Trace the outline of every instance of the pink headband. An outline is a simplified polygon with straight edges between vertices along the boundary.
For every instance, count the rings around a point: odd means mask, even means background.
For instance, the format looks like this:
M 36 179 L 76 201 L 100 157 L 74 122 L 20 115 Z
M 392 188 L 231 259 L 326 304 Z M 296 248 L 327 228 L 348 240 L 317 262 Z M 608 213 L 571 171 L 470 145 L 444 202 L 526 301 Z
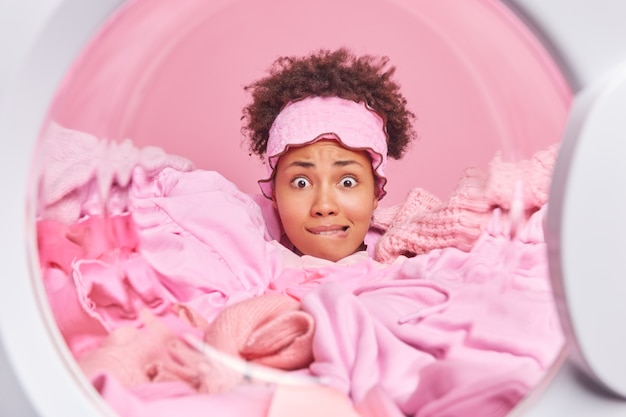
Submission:
M 322 139 L 335 139 L 346 147 L 355 150 L 364 150 L 369 153 L 376 176 L 379 200 L 386 194 L 384 187 L 386 180 L 384 172 L 387 162 L 387 136 L 384 120 L 373 110 L 365 104 L 336 97 L 326 97 L 313 96 L 287 104 L 275 119 L 270 129 L 265 160 L 268 177 L 258 182 L 263 193 L 268 199 L 272 197 L 272 184 L 275 167 L 280 156 L 286 152 L 290 146 L 297 146 L 310 144 Z

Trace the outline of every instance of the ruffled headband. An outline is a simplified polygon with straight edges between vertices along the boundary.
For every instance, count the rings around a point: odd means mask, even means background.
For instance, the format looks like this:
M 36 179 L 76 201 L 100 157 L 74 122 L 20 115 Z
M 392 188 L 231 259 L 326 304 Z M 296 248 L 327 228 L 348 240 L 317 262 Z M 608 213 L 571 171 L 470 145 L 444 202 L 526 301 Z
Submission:
M 297 101 L 291 102 L 285 106 L 275 119 L 270 129 L 265 160 L 268 178 L 257 181 L 264 195 L 271 200 L 273 193 L 272 182 L 278 159 L 292 146 L 301 146 L 311 144 L 322 139 L 332 139 L 336 140 L 349 149 L 367 151 L 371 158 L 376 180 L 378 195 L 379 200 L 386 194 L 384 187 L 387 180 L 384 173 L 387 163 L 387 137 L 385 120 L 366 104 L 336 97 L 326 97 L 312 96 Z

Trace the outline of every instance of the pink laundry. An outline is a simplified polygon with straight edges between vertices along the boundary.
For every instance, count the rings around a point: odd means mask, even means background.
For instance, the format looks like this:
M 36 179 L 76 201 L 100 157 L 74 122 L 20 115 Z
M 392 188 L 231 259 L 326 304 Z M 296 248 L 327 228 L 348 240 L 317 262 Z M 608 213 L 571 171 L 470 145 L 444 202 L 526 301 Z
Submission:
M 483 231 L 493 209 L 498 208 L 509 211 L 517 193 L 521 194 L 522 209 L 527 215 L 537 210 L 547 203 L 551 178 L 559 145 L 555 144 L 534 154 L 531 159 L 517 162 L 506 162 L 498 155 L 492 160 L 486 173 L 474 168 L 467 168 L 459 180 L 455 189 L 447 200 L 443 201 L 424 189 L 416 188 L 411 191 L 403 203 L 391 207 L 378 209 L 374 214 L 372 226 L 384 234 L 377 241 L 374 256 L 379 261 L 389 263 L 401 255 L 412 256 L 429 252 L 434 249 L 455 247 L 465 251 L 470 250 Z
M 67 224 L 75 222 L 88 213 L 92 215 L 102 210 L 102 202 L 106 199 L 108 212 L 114 214 L 123 213 L 127 208 L 125 202 L 126 189 L 131 181 L 131 176 L 135 167 L 141 167 L 148 173 L 157 173 L 167 166 L 182 171 L 191 171 L 194 165 L 188 159 L 165 153 L 161 148 L 152 146 L 138 148 L 128 139 L 121 142 L 102 140 L 88 133 L 66 128 L 55 123 L 50 123 L 42 138 L 42 162 L 43 172 L 39 195 L 40 215 L 49 220 L 54 220 Z
M 39 229 L 40 250 L 45 283 L 58 324 L 71 350 L 102 397 L 122 416 L 206 415 L 209 409 L 219 415 L 221 409 L 248 416 L 285 415 L 290 408 L 288 391 L 308 392 L 299 398 L 315 398 L 346 415 L 367 415 L 373 409 L 386 416 L 506 415 L 542 377 L 560 351 L 563 340 L 551 296 L 542 228 L 546 205 L 535 201 L 518 233 L 511 239 L 507 206 L 482 214 L 482 198 L 474 198 L 464 207 L 460 192 L 454 204 L 482 215 L 480 232 L 466 247 L 448 246 L 429 250 L 403 262 L 384 265 L 358 253 L 342 264 L 318 263 L 294 255 L 273 241 L 279 231 L 265 208 L 216 173 L 163 167 L 153 171 L 136 166 L 120 198 L 126 209 L 107 219 L 83 203 L 78 222 L 40 220 Z M 328 385 L 302 388 L 251 384 L 234 377 L 214 378 L 218 369 L 182 341 L 166 324 L 166 317 L 188 324 L 198 336 L 235 356 L 273 366 L 295 374 L 323 377 Z M 89 237 L 107 229 L 114 246 Z M 435 210 L 437 202 L 431 198 L 424 211 Z M 215 380 L 226 384 L 215 388 Z

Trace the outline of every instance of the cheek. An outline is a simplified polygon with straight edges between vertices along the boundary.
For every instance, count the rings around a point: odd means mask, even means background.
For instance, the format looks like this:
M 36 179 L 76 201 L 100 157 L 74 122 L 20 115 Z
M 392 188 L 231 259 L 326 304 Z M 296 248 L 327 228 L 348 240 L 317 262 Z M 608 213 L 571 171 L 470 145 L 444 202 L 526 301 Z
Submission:
M 373 211 L 376 207 L 377 203 L 378 202 L 368 195 L 366 196 L 361 196 L 360 198 L 348 199 L 344 202 L 344 209 L 349 216 L 355 221 L 363 222 L 367 222 L 368 226 L 371 219 Z
M 291 193 L 280 193 L 275 196 L 274 205 L 278 212 L 280 219 L 284 226 L 289 226 L 291 222 L 303 217 L 305 212 L 304 207 L 307 207 L 302 200 L 302 198 L 297 198 Z

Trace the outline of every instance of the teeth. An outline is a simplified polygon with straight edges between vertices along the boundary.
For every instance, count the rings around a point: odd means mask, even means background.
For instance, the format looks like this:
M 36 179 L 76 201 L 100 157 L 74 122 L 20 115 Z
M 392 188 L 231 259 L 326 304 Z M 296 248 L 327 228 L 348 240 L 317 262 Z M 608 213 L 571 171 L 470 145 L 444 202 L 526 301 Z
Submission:
M 342 228 L 333 230 L 321 231 L 313 232 L 314 234 L 319 235 L 331 235 L 345 232 L 348 228 L 349 227 L 344 227 Z
M 314 234 L 317 235 L 331 235 L 338 234 L 346 232 L 349 228 L 348 226 L 344 226 L 336 229 L 328 230 L 317 231 L 309 230 L 309 232 Z
M 330 231 L 316 232 L 316 234 L 321 235 L 329 235 L 338 233 L 341 230 L 333 230 L 335 231 Z

